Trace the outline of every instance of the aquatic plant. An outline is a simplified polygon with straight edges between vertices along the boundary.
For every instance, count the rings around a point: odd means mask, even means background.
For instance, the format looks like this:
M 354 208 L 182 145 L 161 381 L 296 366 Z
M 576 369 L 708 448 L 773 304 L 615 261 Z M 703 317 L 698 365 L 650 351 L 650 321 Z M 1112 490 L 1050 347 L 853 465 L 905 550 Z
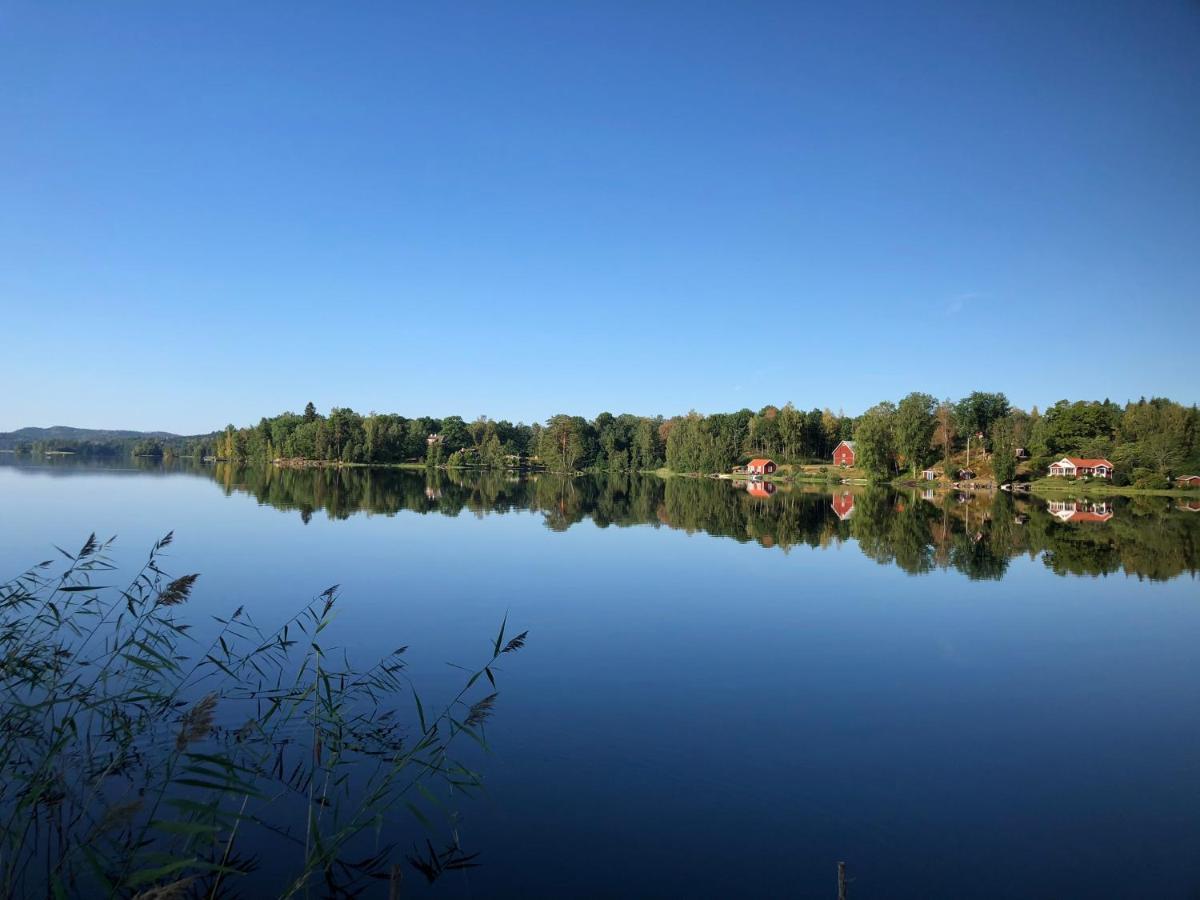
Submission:
M 112 542 L 89 537 L 80 550 L 40 564 L 0 587 L 0 876 L 0 897 L 213 897 L 233 894 L 252 872 L 255 897 L 268 889 L 280 896 L 350 896 L 380 878 L 398 895 L 405 864 L 428 880 L 478 864 L 459 844 L 455 801 L 480 789 L 482 775 L 461 761 L 461 737 L 486 750 L 485 723 L 496 707 L 497 662 L 524 646 L 526 633 L 507 639 L 503 622 L 481 666 L 469 671 L 457 695 L 437 710 L 427 710 L 406 674 L 405 647 L 399 647 L 369 668 L 356 668 L 328 639 L 339 599 L 337 586 L 328 588 L 278 627 L 264 631 L 244 606 L 214 621 L 215 636 L 200 644 L 182 617 L 199 575 L 169 576 L 160 566 L 172 534 L 155 542 L 145 563 L 124 588 L 113 584 Z M 411 826 L 417 826 L 446 845 L 435 851 L 432 836 L 411 841 Z

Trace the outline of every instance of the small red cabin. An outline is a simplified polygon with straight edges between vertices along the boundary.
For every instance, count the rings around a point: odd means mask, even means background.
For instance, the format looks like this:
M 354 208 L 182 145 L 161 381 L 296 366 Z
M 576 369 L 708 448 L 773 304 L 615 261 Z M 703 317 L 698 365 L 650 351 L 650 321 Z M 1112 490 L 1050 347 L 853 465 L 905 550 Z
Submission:
M 746 467 L 747 474 L 752 475 L 768 475 L 773 473 L 777 470 L 777 466 L 772 460 L 765 458 L 758 458 L 750 460 Z
M 1179 476 L 1175 479 L 1178 485 L 1182 487 L 1200 487 L 1200 475 L 1186 475 L 1184 476 Z
M 856 458 L 855 445 L 853 441 L 847 441 L 843 440 L 837 446 L 833 452 L 833 460 L 836 465 L 843 467 L 854 467 Z

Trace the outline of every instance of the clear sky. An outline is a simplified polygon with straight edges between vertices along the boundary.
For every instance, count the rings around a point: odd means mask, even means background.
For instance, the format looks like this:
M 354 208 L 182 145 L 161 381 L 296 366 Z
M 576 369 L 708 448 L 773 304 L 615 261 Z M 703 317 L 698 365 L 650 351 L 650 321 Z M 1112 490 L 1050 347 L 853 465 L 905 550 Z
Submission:
M 714 411 L 789 401 L 855 411 L 915 389 L 957 397 L 973 389 L 1004 390 L 1016 404 L 1159 394 L 1200 401 L 1200 2 L 692 3 L 318 3 L 0 2 L 0 328 L 4 329 L 0 429 L 55 424 L 199 432 L 314 403 L 402 413 L 541 420 L 553 413 Z

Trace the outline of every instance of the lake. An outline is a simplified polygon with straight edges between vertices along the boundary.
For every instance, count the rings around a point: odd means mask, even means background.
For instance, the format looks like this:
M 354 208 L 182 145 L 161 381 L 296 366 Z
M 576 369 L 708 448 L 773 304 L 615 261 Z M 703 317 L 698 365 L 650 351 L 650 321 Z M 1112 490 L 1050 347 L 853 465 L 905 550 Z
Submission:
M 198 624 L 245 604 L 260 622 L 280 621 L 335 582 L 343 597 L 335 641 L 365 660 L 409 644 L 410 676 L 433 695 L 450 693 L 465 666 L 486 654 L 504 615 L 511 633 L 529 629 L 529 645 L 505 663 L 483 769 L 489 792 L 462 807 L 461 838 L 483 865 L 439 880 L 430 896 L 835 896 L 835 862 L 847 861 L 853 897 L 1195 897 L 1200 886 L 1200 511 L 1177 499 L 1040 500 L 850 488 L 751 488 L 714 480 L 313 469 L 21 461 L 0 462 L 0 573 L 7 577 L 94 532 L 119 536 L 112 555 L 126 568 L 140 564 L 153 540 L 173 529 L 170 570 L 202 573 L 189 604 Z

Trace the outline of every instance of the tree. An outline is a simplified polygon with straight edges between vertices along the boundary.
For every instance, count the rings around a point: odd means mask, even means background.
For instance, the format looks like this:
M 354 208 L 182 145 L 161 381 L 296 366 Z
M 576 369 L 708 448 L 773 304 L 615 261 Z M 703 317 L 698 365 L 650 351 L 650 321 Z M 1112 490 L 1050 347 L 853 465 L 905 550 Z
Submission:
M 993 422 L 1009 413 L 1009 403 L 1004 393 L 991 393 L 975 391 L 957 404 L 956 417 L 960 428 L 969 435 L 980 433 L 987 435 Z
M 994 422 L 989 435 L 992 449 L 992 465 L 996 484 L 1012 483 L 1016 473 L 1016 427 L 1011 417 L 1005 417 Z
M 316 409 L 313 403 L 311 401 L 306 404 L 304 411 L 304 420 L 310 422 L 317 418 L 317 414 Z
M 913 392 L 900 401 L 894 419 L 894 428 L 896 448 L 902 456 L 915 476 L 924 465 L 929 455 L 934 431 L 937 424 L 934 413 L 936 400 L 928 394 Z
M 658 430 L 654 422 L 649 419 L 642 419 L 638 425 L 635 440 L 636 459 L 632 464 L 633 468 L 641 470 L 649 470 L 657 468 L 662 463 L 662 454 L 658 437 Z
M 538 452 L 548 464 L 557 471 L 567 473 L 574 472 L 584 452 L 583 436 L 580 432 L 576 418 L 565 414 L 552 416 L 541 435 L 541 445 Z
M 1136 468 L 1149 469 L 1161 476 L 1170 476 L 1191 456 L 1196 440 L 1194 411 L 1164 398 L 1154 398 L 1148 401 L 1144 397 L 1137 403 L 1127 404 L 1119 425 L 1119 437 L 1123 443 L 1116 455 L 1123 467 L 1129 470 Z
M 1036 455 L 1058 456 L 1064 454 L 1104 456 L 1112 451 L 1112 443 L 1121 421 L 1121 409 L 1110 402 L 1072 402 L 1061 400 L 1046 410 L 1033 427 L 1031 442 Z
M 935 415 L 936 421 L 935 440 L 943 449 L 943 464 L 949 471 L 957 427 L 955 415 L 955 407 L 951 399 L 947 398 L 939 403 Z
M 789 401 L 778 413 L 778 431 L 781 447 L 781 455 L 788 460 L 794 460 L 800 455 L 805 444 L 806 426 L 805 414 L 799 411 Z
M 471 436 L 465 421 L 459 416 L 448 416 L 442 422 L 440 434 L 444 437 L 445 451 L 451 453 L 472 445 Z
M 889 402 L 884 402 L 868 410 L 858 421 L 854 435 L 856 446 L 857 465 L 863 468 L 874 478 L 887 478 L 893 473 L 895 453 L 894 422 L 896 411 L 895 405 Z

